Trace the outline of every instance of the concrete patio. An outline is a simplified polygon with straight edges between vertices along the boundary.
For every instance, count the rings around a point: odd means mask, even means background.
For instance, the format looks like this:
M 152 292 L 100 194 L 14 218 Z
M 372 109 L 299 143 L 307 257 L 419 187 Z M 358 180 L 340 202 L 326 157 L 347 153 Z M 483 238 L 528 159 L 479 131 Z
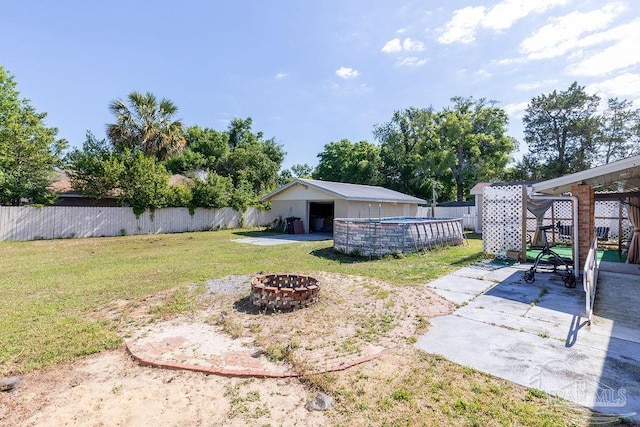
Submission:
M 333 236 L 329 233 L 307 233 L 305 234 L 280 234 L 260 236 L 241 237 L 233 240 L 234 242 L 250 244 L 261 246 L 271 246 L 276 245 L 297 243 L 302 242 L 331 240 Z
M 597 290 L 593 321 L 590 326 L 585 317 L 585 295 L 580 281 L 575 289 L 566 288 L 559 275 L 537 271 L 534 284 L 526 284 L 521 275 L 530 265 L 501 265 L 490 261 L 465 268 L 425 285 L 460 307 L 450 315 L 434 318 L 426 334 L 419 338 L 416 346 L 430 353 L 439 354 L 450 360 L 525 386 L 535 388 L 590 408 L 602 414 L 595 414 L 591 422 L 606 422 L 619 415 L 640 422 L 640 303 L 640 275 L 601 271 Z

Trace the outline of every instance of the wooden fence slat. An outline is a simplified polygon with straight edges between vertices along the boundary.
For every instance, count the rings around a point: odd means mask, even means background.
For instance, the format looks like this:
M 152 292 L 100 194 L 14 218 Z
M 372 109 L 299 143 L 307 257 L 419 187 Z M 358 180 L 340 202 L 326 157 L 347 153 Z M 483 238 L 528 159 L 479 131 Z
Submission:
M 62 207 L 58 206 L 42 207 L 22 206 L 24 207 L 0 206 L 0 241 L 26 241 L 30 240 L 81 237 L 95 237 L 158 233 L 171 233 L 232 228 L 237 228 L 242 221 L 244 226 L 260 226 L 272 224 L 275 218 L 271 211 L 264 211 L 250 207 L 246 212 L 241 213 L 231 208 L 213 209 L 197 208 L 192 216 L 187 208 L 172 208 L 158 209 L 152 214 L 148 211 L 136 218 L 131 208 L 109 207 Z

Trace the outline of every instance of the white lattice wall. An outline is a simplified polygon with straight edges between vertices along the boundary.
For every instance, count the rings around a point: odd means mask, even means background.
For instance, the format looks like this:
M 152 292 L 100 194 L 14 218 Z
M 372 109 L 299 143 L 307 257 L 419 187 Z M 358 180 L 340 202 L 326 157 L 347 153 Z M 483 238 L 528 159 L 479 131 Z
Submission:
M 523 185 L 509 185 L 507 186 L 487 186 L 483 191 L 483 248 L 484 252 L 500 256 L 504 256 L 507 250 L 522 250 L 523 216 Z
M 608 241 L 617 242 L 622 231 L 622 240 L 629 239 L 633 233 L 633 226 L 628 218 L 627 211 L 622 203 L 615 201 L 595 201 L 595 227 L 609 227 L 609 232 Z M 552 206 L 545 214 L 543 225 L 556 225 L 560 223 L 567 226 L 573 224 L 573 212 L 572 203 L 567 200 L 559 200 L 554 202 Z M 536 228 L 536 221 L 534 216 L 527 210 L 527 224 L 526 231 L 528 236 L 533 236 Z M 558 241 L 568 243 L 569 241 L 558 236 L 556 229 L 548 231 L 547 236 L 550 242 L 554 243 Z

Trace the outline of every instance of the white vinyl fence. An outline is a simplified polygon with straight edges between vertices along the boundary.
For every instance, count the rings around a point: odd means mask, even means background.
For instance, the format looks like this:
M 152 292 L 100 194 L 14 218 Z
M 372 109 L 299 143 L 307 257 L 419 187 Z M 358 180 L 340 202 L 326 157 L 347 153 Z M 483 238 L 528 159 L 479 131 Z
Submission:
M 74 238 L 163 233 L 174 233 L 232 228 L 243 226 L 258 226 L 271 224 L 274 219 L 272 212 L 250 208 L 243 214 L 231 208 L 213 209 L 196 208 L 192 216 L 187 208 L 171 208 L 157 209 L 153 213 L 146 211 L 137 218 L 131 208 L 114 207 L 7 207 L 0 206 L 0 241 L 25 241 L 43 239 Z
M 435 206 L 435 215 L 432 215 L 432 208 L 419 206 L 417 215 L 418 217 L 451 218 L 463 218 L 463 225 L 464 229 L 476 230 L 477 214 L 477 210 L 475 206 L 445 207 Z

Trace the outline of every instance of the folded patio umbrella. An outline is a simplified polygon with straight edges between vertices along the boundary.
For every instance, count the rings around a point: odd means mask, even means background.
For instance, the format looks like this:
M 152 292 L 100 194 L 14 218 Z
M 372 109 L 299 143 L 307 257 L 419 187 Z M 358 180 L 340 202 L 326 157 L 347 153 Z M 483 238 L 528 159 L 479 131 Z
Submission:
M 527 198 L 527 208 L 536 218 L 536 230 L 530 245 L 535 246 L 543 246 L 547 243 L 545 231 L 540 229 L 543 225 L 544 216 L 546 212 L 551 206 L 553 204 L 553 200 L 538 200 Z

